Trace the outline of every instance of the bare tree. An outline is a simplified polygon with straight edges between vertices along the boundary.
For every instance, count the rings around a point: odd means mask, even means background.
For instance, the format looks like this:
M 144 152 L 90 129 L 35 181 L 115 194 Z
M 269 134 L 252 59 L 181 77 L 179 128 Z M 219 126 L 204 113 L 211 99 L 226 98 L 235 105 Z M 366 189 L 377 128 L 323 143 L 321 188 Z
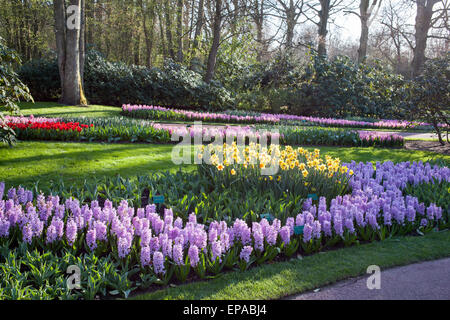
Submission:
M 208 56 L 206 71 L 204 78 L 205 82 L 210 82 L 213 78 L 215 69 L 218 50 L 220 45 L 221 37 L 222 20 L 223 18 L 222 14 L 223 0 L 213 0 L 214 7 L 215 7 L 214 11 L 213 20 L 213 38 L 211 47 Z
M 411 18 L 413 13 L 410 4 L 406 1 L 387 0 L 385 3 L 380 20 L 382 27 L 374 37 L 375 41 L 373 47 L 380 52 L 380 54 L 392 64 L 397 73 L 405 74 L 409 72 L 409 64 L 408 53 L 412 51 L 414 47 L 412 38 L 413 36 L 409 30 L 412 26 L 408 22 Z
M 332 16 L 339 12 L 352 7 L 354 0 L 320 0 L 317 2 L 313 2 L 312 4 L 308 4 L 308 7 L 313 11 L 314 15 L 312 18 L 307 19 L 311 21 L 318 27 L 318 48 L 317 50 L 319 55 L 327 55 L 327 45 L 328 25 Z
M 437 25 L 440 19 L 444 19 L 448 22 L 448 16 L 449 6 L 448 1 L 442 0 L 415 0 L 417 11 L 415 27 L 415 38 L 414 57 L 412 63 L 412 76 L 415 77 L 422 74 L 426 58 L 425 56 L 427 45 L 427 40 L 430 38 L 429 33 L 430 29 Z M 444 8 L 435 9 L 435 5 L 441 2 Z M 446 24 L 448 28 L 448 23 L 446 23 Z
M 173 46 L 172 33 L 172 26 L 171 9 L 170 11 L 171 5 L 171 0 L 165 0 L 164 6 L 165 26 L 167 42 L 168 53 L 171 58 L 175 60 L 175 55 Z
M 155 13 L 154 1 L 147 1 L 139 0 L 139 4 L 141 9 L 142 19 L 143 28 L 146 47 L 146 64 L 149 68 L 152 64 L 153 39 L 154 35 Z M 150 21 L 148 24 L 148 18 Z
M 289 49 L 294 47 L 294 41 L 293 43 L 295 27 L 299 24 L 299 20 L 301 16 L 305 13 L 306 5 L 305 7 L 306 1 L 304 0 L 269 0 L 268 5 L 270 11 L 269 15 L 278 19 L 281 19 L 282 23 L 286 25 L 286 30 L 284 38 L 284 43 L 285 47 Z
M 76 105 L 87 104 L 83 89 L 83 78 L 82 73 L 85 68 L 81 68 L 81 63 L 84 63 L 84 35 L 81 36 L 85 29 L 84 24 L 84 8 L 82 0 L 70 0 L 67 7 L 64 0 L 54 0 L 55 30 L 59 70 L 62 90 L 61 102 L 70 105 Z M 70 9 L 68 13 L 67 9 Z
M 183 20 L 182 22 L 183 14 L 183 9 L 184 3 L 183 5 L 183 0 L 177 0 L 177 24 L 176 33 L 178 46 L 177 51 L 177 61 L 180 63 L 184 62 L 183 61 Z
M 356 15 L 360 18 L 361 26 L 361 34 L 359 43 L 358 56 L 358 64 L 363 63 L 365 60 L 367 55 L 367 51 L 369 31 L 370 26 L 373 22 L 378 14 L 378 11 L 381 6 L 382 0 L 360 0 L 360 13 Z

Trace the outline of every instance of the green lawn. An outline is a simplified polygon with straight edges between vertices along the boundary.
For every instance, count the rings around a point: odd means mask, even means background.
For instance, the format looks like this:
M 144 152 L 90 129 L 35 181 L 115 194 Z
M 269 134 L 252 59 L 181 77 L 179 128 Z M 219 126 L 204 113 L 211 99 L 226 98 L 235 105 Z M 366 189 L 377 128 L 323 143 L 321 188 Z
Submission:
M 234 300 L 260 299 L 262 300 L 277 299 L 328 285 L 337 281 L 366 274 L 367 267 L 371 265 L 378 265 L 383 269 L 417 262 L 436 259 L 450 256 L 450 231 L 443 231 L 420 237 L 410 237 L 394 238 L 383 241 L 331 251 L 316 254 L 299 259 L 294 259 L 290 261 L 259 266 L 244 272 L 231 272 L 224 274 L 219 278 L 205 282 L 197 282 L 176 287 L 171 287 L 153 292 L 137 295 L 132 299 L 174 299 L 197 300 L 203 299 Z
M 29 184 L 39 180 L 41 184 L 49 184 L 53 181 L 63 178 L 66 183 L 81 182 L 85 179 L 99 178 L 105 176 L 113 176 L 119 174 L 123 176 L 132 176 L 143 175 L 149 171 L 160 170 L 174 170 L 178 169 L 171 161 L 172 145 L 126 144 L 80 143 L 38 142 L 20 142 L 14 148 L 0 147 L 0 181 L 5 181 L 8 185 Z
M 79 117 L 83 116 L 90 117 L 103 117 L 118 116 L 122 108 L 110 106 L 91 105 L 87 107 L 71 106 L 66 106 L 59 104 L 55 102 L 38 102 L 34 103 L 28 102 L 23 102 L 19 104 L 21 112 L 23 115 L 27 116 L 31 115 L 45 117 Z
M 4 181 L 9 185 L 29 185 L 40 179 L 40 184 L 49 184 L 53 181 L 63 178 L 67 183 L 82 182 L 86 179 L 92 179 L 96 177 L 120 175 L 126 177 L 131 177 L 144 174 L 150 171 L 163 170 L 176 171 L 179 167 L 173 164 L 171 160 L 172 145 L 136 144 L 77 143 L 49 142 L 20 142 L 14 148 L 0 147 L 0 181 Z M 450 156 L 439 155 L 427 152 L 396 149 L 360 148 L 318 147 L 322 153 L 337 157 L 346 162 L 355 161 L 371 162 L 391 160 L 395 162 L 419 160 L 425 161 L 439 158 L 450 163 Z M 191 170 L 194 166 L 187 166 L 183 168 Z

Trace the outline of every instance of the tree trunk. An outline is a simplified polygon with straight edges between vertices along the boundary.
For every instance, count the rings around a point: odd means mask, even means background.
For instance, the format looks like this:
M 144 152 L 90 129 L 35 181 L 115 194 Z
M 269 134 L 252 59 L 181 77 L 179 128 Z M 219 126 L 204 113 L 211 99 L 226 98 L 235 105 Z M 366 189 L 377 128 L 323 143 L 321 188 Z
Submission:
M 158 10 L 158 17 L 159 23 L 160 35 L 162 51 L 164 59 L 166 59 L 167 55 L 167 51 L 166 46 L 164 32 L 164 28 L 162 14 L 161 10 Z
M 172 23 L 170 15 L 170 7 L 169 0 L 165 0 L 165 10 L 166 30 L 166 36 L 167 40 L 168 52 L 171 58 L 175 60 L 174 48 L 173 50 L 172 31 Z
M 204 0 L 199 0 L 199 2 L 197 18 L 194 36 L 193 43 L 192 47 L 194 52 L 197 48 L 198 50 L 198 42 L 202 29 L 203 25 L 204 5 Z
M 192 57 L 190 67 L 191 71 L 195 69 L 195 63 L 198 59 L 195 56 L 197 50 L 199 45 L 199 40 L 202 30 L 203 25 L 204 5 L 204 0 L 199 0 L 198 10 L 196 24 L 195 30 L 192 47 Z
M 176 30 L 178 46 L 177 50 L 177 61 L 180 63 L 184 62 L 183 61 L 183 4 L 183 0 L 178 0 L 177 3 L 177 32 Z
M 80 74 L 82 91 L 84 92 L 84 72 L 85 68 L 86 50 L 86 40 L 85 42 L 86 34 L 86 29 L 85 4 L 85 0 L 81 0 L 81 13 L 82 13 L 80 17 L 80 36 L 79 40 L 80 54 L 79 61 L 80 59 Z
M 84 31 L 83 20 L 84 11 L 82 11 L 82 0 L 70 0 L 68 5 L 77 6 L 76 12 L 70 12 L 71 16 L 66 17 L 66 10 L 64 0 L 54 0 L 55 26 L 55 33 L 57 41 L 58 63 L 60 74 L 62 91 L 61 102 L 70 105 L 74 105 L 87 104 L 84 94 L 82 80 L 81 69 L 80 65 L 81 57 L 80 42 L 81 44 L 81 30 Z M 75 18 L 74 20 L 76 23 L 70 28 L 67 27 L 67 18 L 73 19 L 73 15 L 79 15 L 79 20 Z M 84 53 L 84 44 L 82 49 Z
M 319 34 L 318 54 L 322 56 L 327 54 L 326 45 L 326 39 L 328 31 L 327 28 L 328 20 L 329 18 L 330 0 L 320 0 L 321 8 L 319 12 L 319 16 L 320 20 L 319 25 L 319 29 L 318 36 Z
M 204 80 L 209 83 L 213 79 L 215 68 L 217 55 L 220 43 L 221 29 L 222 17 L 221 13 L 222 7 L 222 0 L 215 0 L 215 9 L 213 27 L 213 40 L 211 48 L 208 57 L 206 74 L 205 75 Z
M 417 7 L 417 11 L 415 29 L 415 40 L 414 57 L 412 63 L 412 76 L 415 77 L 419 76 L 423 72 L 426 56 L 425 58 L 425 53 L 427 45 L 428 33 L 431 26 L 431 21 L 433 13 L 433 7 L 439 0 L 416 0 Z
M 361 34 L 360 39 L 360 43 L 358 51 L 358 64 L 364 63 L 366 59 L 368 42 L 369 30 L 371 24 L 374 20 L 378 13 L 378 11 L 381 5 L 382 0 L 372 0 L 372 4 L 370 4 L 370 0 L 361 0 L 360 7 Z M 373 11 L 378 4 L 378 6 L 375 12 Z
M 60 78 L 61 86 L 61 103 L 65 95 L 65 83 L 64 85 L 65 78 L 64 74 L 65 74 L 66 48 L 66 28 L 65 24 L 66 20 L 66 10 L 65 5 L 63 0 L 55 0 L 54 3 L 55 32 L 56 43 L 58 62 L 58 66 Z
M 361 0 L 360 7 L 360 14 L 361 30 L 360 43 L 358 51 L 358 64 L 360 64 L 364 62 L 366 58 L 367 52 L 367 48 L 369 29 L 368 25 L 369 15 L 369 4 L 370 0 Z
M 146 63 L 147 67 L 151 67 L 152 61 L 153 40 L 154 24 L 155 15 L 154 14 L 154 7 L 153 2 L 148 9 L 148 6 L 146 11 L 145 9 L 142 0 L 140 0 L 141 12 L 142 12 L 143 20 L 143 25 L 146 47 Z M 147 25 L 147 12 L 150 16 L 151 22 L 150 26 L 150 30 L 149 32 L 149 28 Z
M 286 22 L 287 26 L 286 37 L 286 47 L 289 49 L 293 47 L 293 43 L 294 31 L 296 23 L 295 18 L 295 8 L 292 0 L 290 2 L 290 6 L 288 10 L 286 10 Z

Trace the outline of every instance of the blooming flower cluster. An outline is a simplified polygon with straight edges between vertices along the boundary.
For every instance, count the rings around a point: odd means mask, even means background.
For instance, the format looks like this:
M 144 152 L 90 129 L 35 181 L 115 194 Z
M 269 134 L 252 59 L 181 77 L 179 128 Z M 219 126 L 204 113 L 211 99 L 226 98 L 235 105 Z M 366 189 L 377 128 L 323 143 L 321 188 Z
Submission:
M 47 119 L 44 121 L 34 121 L 22 122 L 22 120 L 10 122 L 7 122 L 7 125 L 14 130 L 19 129 L 17 130 L 22 130 L 29 129 L 36 130 L 40 129 L 50 131 L 48 130 L 69 131 L 75 131 L 80 132 L 84 129 L 89 127 L 88 125 L 77 123 L 79 122 L 66 122 L 68 123 L 63 122 L 50 120 Z
M 424 127 L 432 126 L 430 124 L 421 122 L 414 122 L 402 120 L 381 120 L 374 122 L 314 117 L 283 114 L 270 114 L 262 113 L 247 115 L 239 115 L 224 113 L 200 112 L 177 109 L 167 108 L 157 106 L 135 105 L 126 104 L 122 106 L 122 110 L 125 115 L 132 116 L 138 113 L 146 112 L 153 112 L 166 113 L 167 120 L 171 115 L 188 120 L 195 120 L 215 122 L 253 123 L 263 123 L 276 124 L 284 121 L 305 122 L 309 124 L 325 126 L 338 127 L 371 128 L 402 129 Z M 445 126 L 443 123 L 439 126 Z
M 280 139 L 280 133 L 273 133 L 269 131 L 264 131 L 264 133 L 248 126 L 244 127 L 238 126 L 210 127 L 206 126 L 193 127 L 177 126 L 165 124 L 153 123 L 152 125 L 155 129 L 166 130 L 172 135 L 182 137 L 189 136 L 192 138 L 203 138 L 207 139 L 212 138 L 219 138 L 224 140 L 228 138 L 234 139 L 239 138 L 246 138 L 258 141 L 260 138 L 265 137 L 272 139 Z
M 386 132 L 364 131 L 358 131 L 360 139 L 364 142 L 368 142 L 367 143 L 375 141 L 379 141 L 381 145 L 386 143 L 384 142 L 391 142 L 394 144 L 402 144 L 400 143 L 404 141 L 404 138 L 400 135 L 392 133 Z
M 303 247 L 312 243 L 319 244 L 318 250 L 332 239 L 337 241 L 353 236 L 364 239 L 368 233 L 377 234 L 383 229 L 389 233 L 405 229 L 435 226 L 448 219 L 441 208 L 433 204 L 427 207 L 415 197 L 403 195 L 402 191 L 407 185 L 450 181 L 450 169 L 420 162 L 395 164 L 391 162 L 377 163 L 376 168 L 370 163 L 365 164 L 352 162 L 344 165 L 354 172 L 349 182 L 353 193 L 333 198 L 328 207 L 326 198 L 322 197 L 314 204 L 311 198 L 304 202 L 303 209 L 296 217 L 287 218 L 284 224 L 277 218 L 270 222 L 266 219 L 249 224 L 239 218 L 229 225 L 224 221 L 213 221 L 208 225 L 198 223 L 195 214 L 191 213 L 185 222 L 170 209 L 165 209 L 162 215 L 158 214 L 154 204 L 138 209 L 130 207 L 125 199 L 115 208 L 108 199 L 102 208 L 96 200 L 86 205 L 73 198 L 63 201 L 57 196 L 34 195 L 31 191 L 19 187 L 5 190 L 5 184 L 0 182 L 0 241 L 14 237 L 31 245 L 43 245 L 50 250 L 56 242 L 83 250 L 101 253 L 116 252 L 118 259 L 130 259 L 138 255 L 141 266 L 162 277 L 171 265 L 183 266 L 188 262 L 191 267 L 197 267 L 203 256 L 214 261 L 223 261 L 237 251 L 234 263 L 243 262 L 249 263 L 254 256 L 258 257 L 272 248 L 284 249 L 292 244 L 301 243 Z M 302 236 L 295 232 L 297 227 L 303 227 Z
M 28 116 L 5 116 L 4 119 L 6 123 L 19 124 L 37 123 L 46 122 L 57 122 L 61 120 L 60 118 L 53 118 L 39 117 L 35 117 L 32 115 Z
M 202 145 L 197 147 L 196 157 L 202 159 L 208 157 L 211 163 L 217 170 L 222 171 L 228 167 L 231 167 L 230 175 L 236 175 L 236 170 L 243 169 L 245 174 L 248 174 L 250 170 L 244 170 L 251 168 L 263 169 L 272 166 L 279 166 L 282 171 L 295 170 L 301 172 L 304 179 L 313 171 L 324 173 L 330 178 L 337 173 L 343 174 L 348 172 L 350 176 L 354 173 L 345 166 L 341 166 L 340 158 L 333 158 L 327 155 L 324 161 L 320 156 L 320 150 L 316 149 L 312 152 L 300 147 L 295 149 L 289 145 L 281 149 L 279 145 L 271 145 L 267 148 L 259 144 L 251 143 L 244 148 L 240 148 L 234 141 L 232 144 L 214 145 L 216 144 Z M 235 164 L 239 164 L 236 168 Z M 273 180 L 273 177 L 268 178 Z

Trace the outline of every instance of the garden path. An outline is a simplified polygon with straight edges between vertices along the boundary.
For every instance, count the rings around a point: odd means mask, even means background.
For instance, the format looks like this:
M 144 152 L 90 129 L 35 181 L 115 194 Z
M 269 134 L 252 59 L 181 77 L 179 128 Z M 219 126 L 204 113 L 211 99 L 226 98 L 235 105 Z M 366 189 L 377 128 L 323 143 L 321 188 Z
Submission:
M 287 298 L 290 300 L 450 300 L 450 258 L 445 259 L 425 262 L 380 271 L 380 289 L 369 290 L 367 287 L 367 281 L 371 274 L 357 278 L 346 280 L 325 288 Z

